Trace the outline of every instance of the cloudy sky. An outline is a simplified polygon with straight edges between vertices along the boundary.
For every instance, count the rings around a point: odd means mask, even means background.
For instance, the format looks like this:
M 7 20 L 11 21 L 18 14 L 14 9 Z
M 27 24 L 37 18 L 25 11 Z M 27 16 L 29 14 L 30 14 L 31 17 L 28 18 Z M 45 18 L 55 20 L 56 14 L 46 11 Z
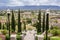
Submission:
M 0 6 L 19 6 L 32 5 L 37 5 L 35 6 L 44 5 L 55 5 L 60 6 L 60 0 L 0 0 Z

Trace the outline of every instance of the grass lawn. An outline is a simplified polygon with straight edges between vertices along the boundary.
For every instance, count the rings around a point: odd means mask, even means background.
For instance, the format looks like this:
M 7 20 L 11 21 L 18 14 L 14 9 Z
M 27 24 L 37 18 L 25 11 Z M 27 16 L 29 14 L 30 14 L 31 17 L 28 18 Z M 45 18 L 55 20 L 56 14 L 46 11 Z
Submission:
M 60 40 L 60 37 L 55 36 L 53 37 L 49 38 L 52 40 Z

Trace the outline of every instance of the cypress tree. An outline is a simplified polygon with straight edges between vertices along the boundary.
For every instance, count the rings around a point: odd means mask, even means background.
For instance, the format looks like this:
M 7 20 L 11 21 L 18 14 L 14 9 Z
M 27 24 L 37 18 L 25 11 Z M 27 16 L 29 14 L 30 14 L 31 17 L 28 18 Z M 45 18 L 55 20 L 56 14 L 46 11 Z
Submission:
M 6 24 L 7 30 L 9 30 L 9 26 L 7 21 Z
M 42 27 L 44 33 L 45 28 L 45 12 L 43 15 L 43 26 L 42 24 L 43 28 Z
M 46 17 L 46 40 L 48 40 L 48 36 L 49 24 L 49 14 L 47 14 Z
M 41 11 L 39 11 L 38 18 L 38 22 L 39 20 L 37 27 L 37 31 L 38 33 L 41 32 Z
M 15 32 L 15 20 L 13 11 L 12 9 L 12 14 L 11 23 L 12 31 Z
M 26 32 L 26 23 L 24 22 L 23 21 L 24 25 L 24 29 Z
M 3 31 L 5 27 L 3 23 Z
M 49 30 L 49 14 L 47 14 L 46 17 L 46 30 Z
M 52 31 L 53 27 L 52 24 L 50 28 Z
M 18 12 L 18 32 L 21 32 L 21 27 L 20 16 L 20 9 Z
M 1 21 L 0 23 L 0 30 L 1 28 Z

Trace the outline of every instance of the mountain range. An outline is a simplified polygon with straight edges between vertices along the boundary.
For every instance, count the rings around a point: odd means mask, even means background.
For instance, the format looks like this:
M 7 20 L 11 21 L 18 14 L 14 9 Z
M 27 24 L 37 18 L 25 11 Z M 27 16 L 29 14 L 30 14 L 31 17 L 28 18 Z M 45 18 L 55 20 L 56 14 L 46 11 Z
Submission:
M 41 5 L 39 6 L 0 6 L 0 10 L 12 9 L 15 9 L 13 10 L 17 9 L 28 10 L 35 10 L 46 9 L 56 10 L 60 10 L 60 6 L 56 6 L 50 5 Z

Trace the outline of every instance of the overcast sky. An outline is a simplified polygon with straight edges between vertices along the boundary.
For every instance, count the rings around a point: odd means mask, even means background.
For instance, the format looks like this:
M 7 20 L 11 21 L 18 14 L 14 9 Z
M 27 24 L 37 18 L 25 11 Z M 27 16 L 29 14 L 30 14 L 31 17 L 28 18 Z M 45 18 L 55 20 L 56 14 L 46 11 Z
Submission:
M 37 5 L 35 6 L 44 5 L 55 5 L 60 6 L 60 0 L 0 0 L 0 6 L 19 6 L 32 5 Z

